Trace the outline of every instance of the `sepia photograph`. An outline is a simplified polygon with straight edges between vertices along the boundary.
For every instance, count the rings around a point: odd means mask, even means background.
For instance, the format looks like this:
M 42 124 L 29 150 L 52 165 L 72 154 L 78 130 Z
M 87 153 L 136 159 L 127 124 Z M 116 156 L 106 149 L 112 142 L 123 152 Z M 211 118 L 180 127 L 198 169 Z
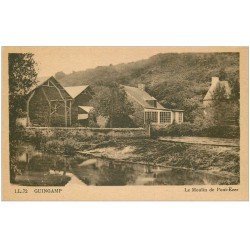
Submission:
M 207 192 L 207 186 L 217 186 L 217 191 L 238 190 L 237 186 L 241 184 L 240 139 L 241 132 L 240 125 L 241 82 L 240 59 L 241 50 L 213 51 L 201 52 L 194 48 L 188 48 L 178 51 L 165 47 L 14 47 L 4 48 L 8 71 L 6 84 L 8 89 L 9 149 L 9 163 L 6 167 L 9 185 L 18 193 L 24 195 L 29 191 L 24 187 L 33 187 L 33 193 L 61 193 L 65 188 L 69 193 L 79 189 L 83 193 L 91 186 L 121 187 L 126 186 L 148 186 L 161 187 L 168 186 L 191 187 L 192 192 Z
M 1 249 L 36 250 L 54 249 L 65 250 L 82 248 L 88 250 L 131 250 L 135 249 L 152 250 L 168 249 L 173 250 L 250 249 L 249 238 L 250 215 L 249 210 L 249 23 L 249 1 L 207 1 L 191 0 L 170 1 L 158 0 L 154 1 L 114 0 L 32 1 L 2 0 L 1 4 L 0 27 L 1 59 L 1 167 L 0 238 Z

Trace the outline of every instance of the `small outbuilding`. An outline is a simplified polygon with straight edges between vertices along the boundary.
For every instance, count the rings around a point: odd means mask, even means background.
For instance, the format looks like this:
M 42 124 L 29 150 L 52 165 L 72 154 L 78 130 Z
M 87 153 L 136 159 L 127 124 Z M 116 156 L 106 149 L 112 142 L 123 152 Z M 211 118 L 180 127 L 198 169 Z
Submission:
M 76 86 L 64 87 L 64 88 L 69 95 L 70 95 L 73 100 L 72 105 L 72 125 L 77 125 L 88 126 L 89 117 L 90 113 L 93 109 L 93 108 L 90 103 L 90 102 L 93 98 L 94 93 L 89 85 L 79 85 L 81 86 Z
M 72 107 L 73 99 L 67 92 L 59 82 L 58 82 L 53 76 L 42 82 L 38 83 L 37 87 L 30 92 L 28 96 L 27 103 L 27 125 L 38 126 L 71 126 L 72 122 Z
M 90 105 L 90 100 L 92 100 L 93 92 L 89 85 L 85 85 L 68 87 L 64 87 L 52 76 L 46 80 L 38 83 L 36 87 L 29 93 L 27 101 L 27 125 L 30 126 L 51 127 L 55 127 L 60 126 L 60 127 L 75 126 L 87 126 L 88 122 L 89 114 L 93 109 Z

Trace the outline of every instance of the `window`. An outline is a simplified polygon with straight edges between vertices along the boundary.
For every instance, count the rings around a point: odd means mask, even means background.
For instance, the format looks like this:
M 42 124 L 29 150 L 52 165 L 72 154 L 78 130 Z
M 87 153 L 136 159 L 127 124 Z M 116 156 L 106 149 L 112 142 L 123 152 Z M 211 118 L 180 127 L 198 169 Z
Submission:
M 171 123 L 171 112 L 160 112 L 160 123 Z
M 157 123 L 158 121 L 158 112 L 154 112 L 155 111 L 151 112 L 145 112 L 145 122 L 150 122 Z
M 181 123 L 183 122 L 183 113 L 181 112 L 180 111 L 179 116 L 178 122 Z
M 146 101 L 150 106 L 155 107 L 157 106 L 157 104 L 156 100 L 146 100 Z

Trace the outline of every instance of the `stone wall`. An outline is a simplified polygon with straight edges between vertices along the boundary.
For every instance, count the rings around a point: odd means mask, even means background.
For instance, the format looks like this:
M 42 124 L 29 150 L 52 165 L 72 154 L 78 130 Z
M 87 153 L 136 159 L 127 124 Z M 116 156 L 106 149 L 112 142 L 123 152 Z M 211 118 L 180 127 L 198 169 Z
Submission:
M 150 135 L 149 130 L 148 130 L 141 128 L 94 128 L 72 127 L 26 127 L 26 131 L 28 136 L 34 136 L 38 133 L 48 138 L 53 137 L 58 139 L 62 139 L 66 138 L 68 139 L 72 138 L 76 138 L 79 140 L 83 139 L 87 137 L 98 137 L 103 138 L 107 137 L 116 138 L 146 138 L 150 137 Z

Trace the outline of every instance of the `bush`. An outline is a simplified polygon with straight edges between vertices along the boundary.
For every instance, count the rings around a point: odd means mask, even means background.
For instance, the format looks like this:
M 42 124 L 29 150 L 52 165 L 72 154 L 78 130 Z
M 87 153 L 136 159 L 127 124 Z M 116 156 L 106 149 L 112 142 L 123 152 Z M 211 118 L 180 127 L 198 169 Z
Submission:
M 134 170 L 132 167 L 128 167 L 124 168 L 124 167 L 117 165 L 113 165 L 111 164 L 110 166 L 104 167 L 100 169 L 99 179 L 98 180 L 96 184 L 98 186 L 123 186 L 134 181 Z
M 59 154 L 63 152 L 63 141 L 57 140 L 51 140 L 47 142 L 46 142 L 44 146 L 44 150 L 47 152 L 53 154 L 51 153 L 55 154 Z
M 76 151 L 80 149 L 81 148 L 81 144 L 78 142 L 72 139 L 67 139 L 69 140 L 51 140 L 45 143 L 44 148 L 45 151 L 51 154 L 62 154 L 66 155 L 71 156 L 75 155 Z
M 188 123 L 177 124 L 173 124 L 169 125 L 166 127 L 157 129 L 153 129 L 153 134 L 159 136 L 193 136 L 197 134 L 197 129 L 195 125 L 187 122 Z
M 152 132 L 153 136 L 197 136 L 208 137 L 229 138 L 239 138 L 240 134 L 240 128 L 237 126 L 211 126 L 199 125 L 195 123 L 191 123 L 185 122 L 187 123 L 177 124 L 172 124 L 166 127 L 157 129 L 153 129 Z
M 32 157 L 29 162 L 29 169 L 31 169 L 33 171 L 37 171 L 44 172 L 49 171 L 51 165 L 52 167 L 53 165 L 53 161 L 52 157 L 47 156 L 43 155 L 37 155 L 33 157 Z
M 80 149 L 80 145 L 79 142 L 76 141 L 72 139 L 67 139 L 69 140 L 65 140 L 63 143 L 64 150 L 64 154 L 67 155 L 71 156 L 75 155 L 76 151 Z
M 199 132 L 199 136 L 213 137 L 226 138 L 239 138 L 240 136 L 240 128 L 237 126 L 210 126 L 212 127 L 201 128 Z
M 41 149 L 42 145 L 46 142 L 46 138 L 47 139 L 42 132 L 43 131 L 28 130 L 30 129 L 22 129 L 24 130 L 19 130 L 19 136 L 17 137 L 19 140 L 29 142 L 33 144 L 37 149 Z

